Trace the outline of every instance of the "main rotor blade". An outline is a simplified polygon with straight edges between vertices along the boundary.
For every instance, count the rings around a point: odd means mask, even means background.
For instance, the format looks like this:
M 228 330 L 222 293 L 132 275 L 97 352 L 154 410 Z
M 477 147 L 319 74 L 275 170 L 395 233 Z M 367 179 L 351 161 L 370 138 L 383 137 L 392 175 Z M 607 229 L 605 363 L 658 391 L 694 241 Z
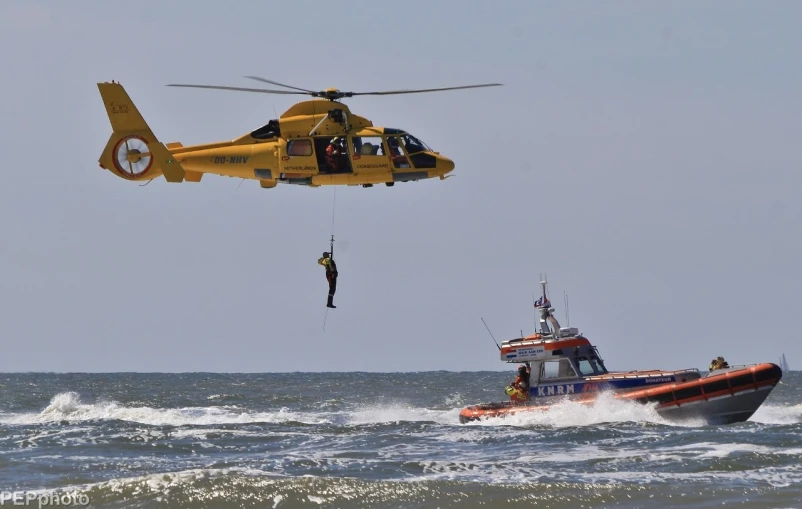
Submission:
M 427 89 L 405 90 L 388 91 L 378 92 L 355 92 L 350 95 L 379 95 L 402 94 L 414 93 L 429 92 L 450 90 L 463 89 L 497 86 L 501 86 L 503 84 L 495 83 L 493 84 L 486 84 L 462 86 L 438 88 Z
M 309 95 L 305 92 L 298 92 L 279 90 L 258 89 L 252 88 L 235 87 L 202 85 L 180 84 L 169 84 L 165 86 L 180 87 L 197 88 L 242 91 L 262 93 L 293 95 Z
M 262 82 L 271 84 L 297 90 L 302 91 L 309 93 L 313 93 L 314 91 L 302 88 L 292 86 L 284 84 L 258 77 L 252 76 L 244 76 L 244 77 Z

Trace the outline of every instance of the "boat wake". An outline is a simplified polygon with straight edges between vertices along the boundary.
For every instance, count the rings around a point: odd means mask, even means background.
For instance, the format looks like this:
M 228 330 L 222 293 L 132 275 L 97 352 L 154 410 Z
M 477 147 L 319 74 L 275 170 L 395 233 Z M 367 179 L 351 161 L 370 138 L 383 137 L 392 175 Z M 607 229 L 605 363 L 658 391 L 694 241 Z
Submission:
M 458 424 L 460 408 L 438 409 L 419 407 L 402 402 L 360 403 L 347 410 L 310 412 L 281 408 L 269 411 L 255 411 L 235 405 L 170 408 L 124 405 L 114 401 L 83 402 L 79 394 L 72 391 L 56 394 L 40 413 L 0 413 L 0 425 L 40 425 L 58 423 L 65 424 L 96 421 L 120 421 L 155 426 L 196 426 L 248 424 L 262 423 L 267 424 L 293 423 L 311 425 L 327 425 L 356 426 L 404 422 L 467 426 L 502 426 L 563 428 L 591 426 L 612 423 L 647 423 L 666 426 L 695 427 L 705 426 L 704 420 L 675 422 L 658 414 L 655 406 L 615 398 L 611 393 L 600 393 L 594 402 L 582 404 L 568 400 L 556 403 L 541 411 L 524 412 L 472 421 L 462 425 Z M 749 421 L 757 423 L 782 425 L 802 423 L 802 405 L 790 406 L 770 405 L 761 407 Z
M 91 421 L 122 421 L 155 426 L 172 426 L 242 424 L 263 423 L 271 424 L 296 423 L 311 425 L 329 424 L 351 426 L 403 422 L 431 422 L 439 424 L 454 424 L 458 422 L 459 409 L 440 410 L 417 407 L 401 403 L 380 404 L 382 405 L 362 403 L 347 411 L 317 412 L 291 411 L 285 407 L 270 411 L 254 411 L 235 405 L 171 408 L 157 408 L 146 406 L 127 406 L 114 401 L 101 401 L 94 403 L 82 402 L 80 395 L 74 392 L 63 392 L 53 397 L 48 406 L 38 413 L 0 413 L 0 423 L 7 425 L 29 425 Z

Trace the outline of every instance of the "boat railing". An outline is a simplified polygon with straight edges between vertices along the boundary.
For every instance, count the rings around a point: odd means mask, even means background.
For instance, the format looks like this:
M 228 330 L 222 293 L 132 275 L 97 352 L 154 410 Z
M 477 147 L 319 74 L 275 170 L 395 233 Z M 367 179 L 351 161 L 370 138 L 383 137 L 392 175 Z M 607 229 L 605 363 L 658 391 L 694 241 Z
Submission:
M 729 365 L 725 368 L 719 368 L 712 371 L 714 371 L 730 370 L 747 368 L 749 367 L 753 367 L 759 365 L 758 363 L 751 363 L 751 364 Z
M 625 373 L 620 373 L 600 375 L 595 375 L 587 376 L 586 379 L 598 379 L 602 380 L 617 379 L 649 378 L 668 376 L 687 373 L 699 373 L 698 368 L 691 368 L 687 369 L 666 371 L 641 372 L 633 371 Z
M 524 342 L 531 343 L 553 343 L 570 339 L 587 339 L 581 334 L 557 337 L 556 338 L 549 334 L 545 334 L 538 337 L 528 337 L 516 338 L 502 341 L 502 345 L 509 345 L 513 343 L 520 343 Z

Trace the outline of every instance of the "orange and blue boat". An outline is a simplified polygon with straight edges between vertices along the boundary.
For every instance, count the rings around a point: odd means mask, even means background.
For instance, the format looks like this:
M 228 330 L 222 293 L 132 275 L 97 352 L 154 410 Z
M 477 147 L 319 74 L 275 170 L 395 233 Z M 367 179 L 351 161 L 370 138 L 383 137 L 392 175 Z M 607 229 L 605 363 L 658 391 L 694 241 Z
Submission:
M 610 393 L 616 398 L 654 406 L 658 414 L 667 420 L 702 422 L 709 424 L 730 424 L 748 420 L 763 403 L 782 377 L 782 369 L 776 364 L 770 362 L 738 366 L 719 366 L 711 364 L 710 371 L 704 374 L 697 369 L 661 370 L 609 371 L 595 346 L 576 328 L 559 326 L 546 295 L 546 283 L 542 281 L 543 293 L 536 306 L 540 313 L 540 332 L 524 337 L 503 341 L 499 348 L 501 362 L 525 364 L 529 369 L 530 385 L 525 399 L 471 405 L 460 410 L 460 423 L 527 412 L 548 410 L 553 404 L 567 400 L 583 403 L 592 403 L 600 393 Z

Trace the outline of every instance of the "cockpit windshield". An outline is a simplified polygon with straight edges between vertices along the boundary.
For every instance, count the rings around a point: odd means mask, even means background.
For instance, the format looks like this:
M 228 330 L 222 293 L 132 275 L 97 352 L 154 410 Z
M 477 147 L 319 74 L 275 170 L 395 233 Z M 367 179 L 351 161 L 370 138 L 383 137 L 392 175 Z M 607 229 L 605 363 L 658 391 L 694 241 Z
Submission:
M 401 139 L 408 154 L 414 154 L 420 152 L 433 151 L 426 144 L 417 138 L 408 133 L 404 133 L 399 135 Z

